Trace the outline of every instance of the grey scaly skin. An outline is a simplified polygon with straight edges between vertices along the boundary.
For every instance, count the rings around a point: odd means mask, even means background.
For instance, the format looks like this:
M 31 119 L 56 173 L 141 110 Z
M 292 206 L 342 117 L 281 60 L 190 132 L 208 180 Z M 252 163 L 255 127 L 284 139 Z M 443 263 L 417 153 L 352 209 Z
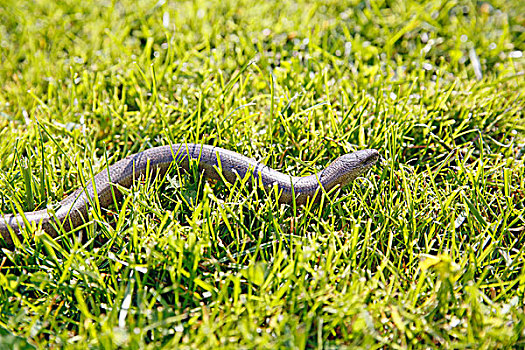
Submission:
M 346 154 L 338 158 L 327 167 L 316 174 L 302 177 L 295 177 L 284 174 L 252 159 L 235 152 L 212 146 L 195 144 L 174 144 L 170 146 L 160 146 L 129 156 L 97 174 L 94 178 L 60 202 L 55 214 L 51 216 L 47 209 L 23 213 L 29 224 L 41 225 L 43 230 L 53 237 L 57 236 L 57 227 L 62 227 L 66 232 L 85 223 L 91 203 L 95 203 L 95 192 L 101 208 L 108 208 L 114 201 L 113 193 L 118 201 L 122 196 L 114 184 L 130 189 L 134 181 L 149 169 L 162 177 L 171 165 L 176 166 L 185 171 L 189 171 L 191 158 L 197 162 L 199 170 L 208 178 L 221 180 L 220 171 L 226 180 L 232 183 L 241 178 L 248 176 L 266 189 L 277 187 L 280 193 L 279 203 L 291 203 L 295 194 L 296 203 L 300 205 L 306 203 L 308 199 L 317 201 L 321 198 L 320 184 L 326 192 L 338 185 L 343 187 L 374 165 L 379 157 L 379 153 L 372 149 Z M 12 245 L 11 231 L 20 237 L 20 230 L 25 226 L 22 214 L 0 214 L 0 233 L 7 244 Z

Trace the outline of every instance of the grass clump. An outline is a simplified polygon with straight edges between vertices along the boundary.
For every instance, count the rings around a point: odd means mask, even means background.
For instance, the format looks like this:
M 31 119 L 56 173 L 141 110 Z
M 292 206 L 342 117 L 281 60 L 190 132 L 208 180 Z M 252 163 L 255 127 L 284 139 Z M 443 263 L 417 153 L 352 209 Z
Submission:
M 173 170 L 165 180 L 136 185 L 110 213 L 92 211 L 90 226 L 52 241 L 38 229 L 17 247 L 3 247 L 0 253 L 0 341 L 25 347 L 119 347 L 128 348 L 188 347 L 303 348 L 339 347 L 388 348 L 436 347 L 503 348 L 524 344 L 524 138 L 523 93 L 524 10 L 520 1 L 469 2 L 465 1 L 338 2 L 178 2 L 134 1 L 85 3 L 77 1 L 4 2 L 0 3 L 0 81 L 0 212 L 40 209 L 58 202 L 84 179 L 127 155 L 158 145 L 181 141 L 214 144 L 264 161 L 267 165 L 295 175 L 313 174 L 341 154 L 363 148 L 377 148 L 386 161 L 335 197 L 325 198 L 322 204 L 304 208 L 276 204 L 275 198 L 234 185 L 205 182 L 198 173 L 180 176 Z

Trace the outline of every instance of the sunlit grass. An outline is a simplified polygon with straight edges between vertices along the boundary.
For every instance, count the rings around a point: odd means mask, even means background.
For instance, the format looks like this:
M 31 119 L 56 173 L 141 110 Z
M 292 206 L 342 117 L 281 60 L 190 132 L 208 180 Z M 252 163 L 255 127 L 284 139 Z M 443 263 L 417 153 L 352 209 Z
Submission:
M 212 144 L 242 153 L 290 174 L 305 175 L 318 171 L 338 156 L 357 149 L 378 148 L 385 160 L 338 195 L 306 208 L 278 204 L 274 195 L 250 191 L 241 183 L 207 182 L 196 172 L 180 176 L 174 169 L 166 178 L 136 185 L 110 212 L 93 209 L 89 226 L 54 240 L 37 229 L 16 247 L 4 247 L 0 253 L 0 343 L 10 346 L 29 343 L 40 347 L 120 347 L 131 348 L 185 347 L 304 348 L 338 347 L 389 348 L 423 347 L 484 348 L 523 346 L 525 276 L 523 272 L 525 238 L 524 93 L 524 17 L 521 2 L 375 2 L 207 2 L 124 1 L 120 2 L 5 2 L 0 3 L 0 213 L 38 209 L 54 205 L 94 174 L 126 156 L 154 146 L 184 141 Z

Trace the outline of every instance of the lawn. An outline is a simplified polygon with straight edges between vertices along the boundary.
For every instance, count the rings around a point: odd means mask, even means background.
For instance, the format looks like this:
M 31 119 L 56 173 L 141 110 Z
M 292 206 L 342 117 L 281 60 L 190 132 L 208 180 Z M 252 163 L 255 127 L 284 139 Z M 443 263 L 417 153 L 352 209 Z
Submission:
M 309 206 L 279 205 L 275 194 L 251 189 L 244 185 L 205 180 L 198 171 L 180 175 L 175 168 L 164 178 L 136 183 L 110 211 L 92 207 L 89 225 L 53 239 L 35 226 L 13 247 L 0 242 L 0 348 L 235 348 L 504 348 L 525 346 L 525 100 L 525 7 L 523 1 L 315 1 L 309 2 L 203 1 L 30 1 L 0 0 L 0 214 L 52 208 L 90 177 L 124 157 L 155 146 L 184 142 L 210 144 L 239 152 L 291 175 L 311 175 L 342 154 L 365 148 L 378 149 L 384 160 L 349 186 Z

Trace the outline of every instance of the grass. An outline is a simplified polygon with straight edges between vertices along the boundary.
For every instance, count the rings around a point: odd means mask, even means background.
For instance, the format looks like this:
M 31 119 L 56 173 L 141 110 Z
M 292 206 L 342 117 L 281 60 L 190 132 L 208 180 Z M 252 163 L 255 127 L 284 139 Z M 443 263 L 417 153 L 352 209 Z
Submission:
M 524 346 L 525 237 L 524 90 L 525 10 L 521 1 L 399 1 L 229 2 L 99 1 L 1 1 L 0 6 L 0 211 L 32 210 L 54 205 L 96 172 L 132 153 L 172 142 L 211 143 L 252 157 L 294 175 L 312 174 L 340 155 L 361 148 L 378 148 L 386 161 L 339 194 L 307 208 L 276 204 L 275 195 L 246 190 L 243 185 L 206 182 L 197 172 L 180 177 L 175 170 L 164 179 L 136 185 L 109 213 L 93 208 L 89 226 L 53 240 L 36 228 L 20 244 L 0 250 L 0 346 L 91 348 L 225 347 L 262 348 L 503 348 Z

